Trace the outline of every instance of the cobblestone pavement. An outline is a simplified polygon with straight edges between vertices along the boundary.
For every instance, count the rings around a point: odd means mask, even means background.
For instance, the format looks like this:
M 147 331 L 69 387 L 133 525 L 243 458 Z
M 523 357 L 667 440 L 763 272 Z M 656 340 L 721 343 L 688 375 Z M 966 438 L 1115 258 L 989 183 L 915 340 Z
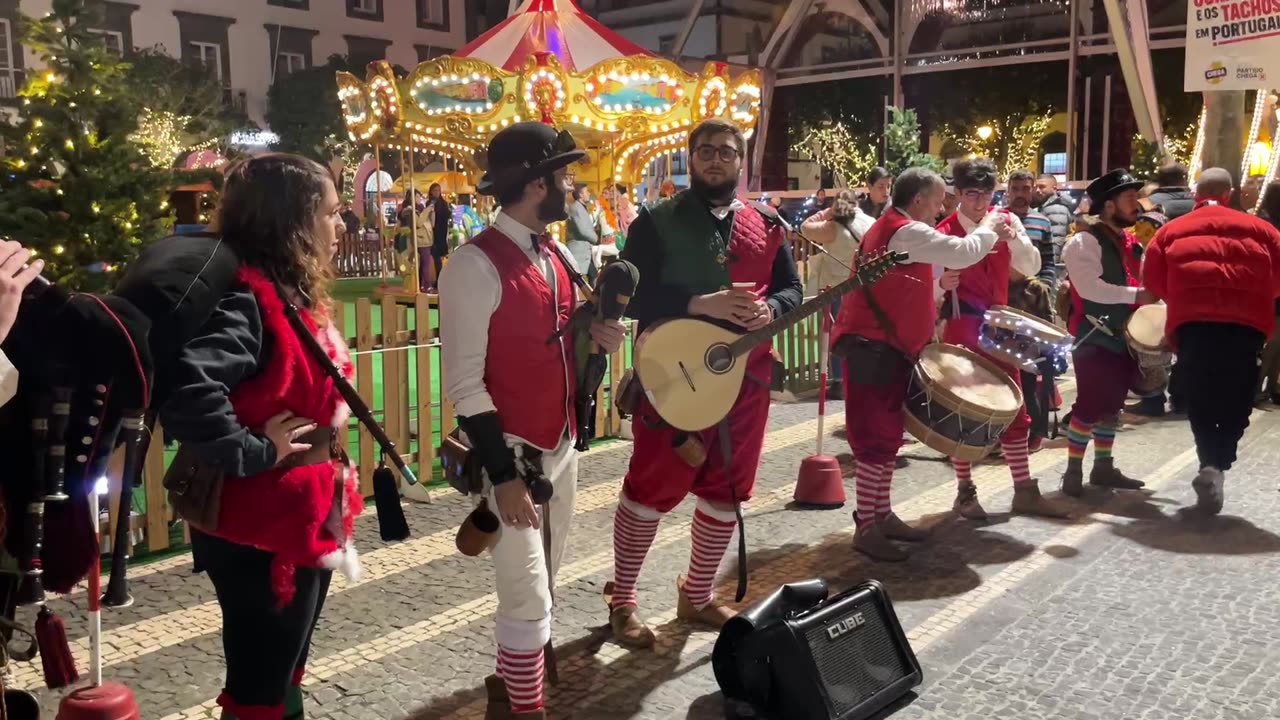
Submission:
M 750 602 L 784 582 L 822 576 L 838 589 L 872 577 L 885 583 L 925 671 L 926 683 L 892 713 L 895 718 L 1098 718 L 1280 718 L 1280 585 L 1266 580 L 1280 575 L 1280 504 L 1273 470 L 1280 461 L 1280 414 L 1258 411 L 1228 483 L 1226 511 L 1212 520 L 1179 511 L 1191 501 L 1195 457 L 1186 423 L 1172 418 L 1127 428 L 1116 441 L 1120 466 L 1147 481 L 1152 493 L 1088 493 L 1072 522 L 1057 522 L 1008 516 L 1009 476 L 1003 465 L 980 466 L 974 474 L 992 521 L 977 526 L 949 516 L 955 486 L 948 467 L 931 451 L 909 446 L 910 465 L 898 471 L 893 489 L 897 512 L 906 519 L 921 517 L 935 530 L 932 541 L 904 565 L 871 564 L 852 553 L 850 511 L 805 511 L 788 507 L 800 459 L 814 451 L 815 404 L 802 402 L 774 405 L 756 496 L 749 505 Z M 357 584 L 336 580 L 315 639 L 307 681 L 309 717 L 339 720 L 481 718 L 484 712 L 482 680 L 493 669 L 492 622 L 496 605 L 489 562 L 457 555 L 452 534 L 468 507 L 460 496 L 440 493 L 436 504 L 405 506 L 415 536 L 398 545 L 378 542 L 372 511 L 358 525 L 366 574 Z M 600 591 L 610 571 L 612 514 L 630 450 L 625 442 L 594 448 L 582 462 L 577 517 L 559 584 L 555 637 L 561 683 L 548 692 L 551 715 L 558 718 L 721 718 L 743 713 L 719 695 L 709 662 L 715 636 L 675 621 L 675 578 L 688 564 L 690 501 L 665 518 L 641 580 L 640 610 L 660 632 L 654 651 L 630 653 L 609 642 Z M 133 688 L 146 720 L 217 717 L 212 701 L 221 686 L 219 615 L 207 578 L 192 575 L 189 555 L 132 570 L 133 607 L 105 613 L 105 675 Z M 82 672 L 88 667 L 82 592 L 50 603 L 65 618 Z M 1032 455 L 1032 468 L 1046 490 L 1056 487 L 1066 454 L 1060 447 Z M 40 685 L 37 667 L 18 663 L 13 681 L 19 688 Z M 733 595 L 733 551 L 723 567 L 721 595 Z M 839 436 L 841 406 L 830 406 L 828 427 Z M 59 696 L 41 693 L 48 718 Z M 828 452 L 848 453 L 844 440 L 831 439 Z

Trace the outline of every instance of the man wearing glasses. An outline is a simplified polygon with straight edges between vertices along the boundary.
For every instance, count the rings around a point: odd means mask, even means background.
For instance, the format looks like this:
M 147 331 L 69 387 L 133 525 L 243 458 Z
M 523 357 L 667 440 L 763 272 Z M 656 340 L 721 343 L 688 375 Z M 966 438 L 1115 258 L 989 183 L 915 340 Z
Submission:
M 977 263 L 963 270 L 948 270 L 941 275 L 940 284 L 947 294 L 943 301 L 942 313 L 947 319 L 942 342 L 965 347 L 997 363 L 1019 386 L 1021 379 L 1018 370 L 986 354 L 978 340 L 985 313 L 991 306 L 1008 304 L 1008 289 L 1012 270 L 1024 277 L 1034 277 L 1041 270 L 1042 255 L 1030 239 L 1017 215 L 1006 209 L 994 209 L 991 204 L 997 180 L 995 165 L 985 157 L 958 162 L 954 169 L 954 180 L 959 202 L 958 209 L 938 225 L 938 230 L 960 238 L 972 232 L 993 212 L 1004 215 L 1015 232 L 1011 240 L 997 244 L 992 252 Z M 1000 438 L 1001 450 L 1008 464 L 1015 485 L 1011 513 L 1058 518 L 1069 517 L 1068 508 L 1040 494 L 1036 480 L 1030 476 L 1028 449 L 1030 418 L 1024 404 L 1018 416 Z M 954 510 L 965 518 L 979 520 L 986 519 L 986 513 L 979 502 L 971 474 L 972 462 L 951 458 L 958 484 Z
M 726 120 L 710 119 L 693 128 L 689 137 L 691 188 L 662 203 L 642 211 L 630 228 L 621 258 L 635 264 L 641 278 L 627 310 L 641 332 L 658 320 L 697 316 L 740 332 L 758 329 L 802 302 L 802 285 L 782 228 L 736 197 L 746 144 L 741 129 Z M 760 458 L 770 402 L 771 348 L 766 342 L 746 357 L 746 378 L 734 407 L 720 427 L 686 435 L 666 425 L 642 397 L 633 422 L 635 449 L 616 512 L 614 535 L 615 575 L 605 592 L 615 640 L 631 648 L 651 647 L 655 640 L 652 632 L 636 615 L 636 585 L 643 561 L 656 536 L 660 519 L 692 491 L 698 498 L 692 526 L 692 552 L 687 576 L 678 580 L 678 617 L 718 630 L 734 613 L 714 600 L 715 575 L 737 525 L 737 503 L 750 499 Z M 690 462 L 681 458 L 676 445 L 698 444 L 705 452 Z M 727 434 L 731 444 L 732 462 L 725 463 L 719 438 Z

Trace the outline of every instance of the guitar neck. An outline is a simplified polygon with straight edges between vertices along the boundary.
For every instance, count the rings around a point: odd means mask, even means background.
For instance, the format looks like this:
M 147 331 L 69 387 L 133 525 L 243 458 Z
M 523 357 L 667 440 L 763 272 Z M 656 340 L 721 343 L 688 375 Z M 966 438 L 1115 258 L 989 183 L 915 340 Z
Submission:
M 757 330 L 744 334 L 730 345 L 735 357 L 745 354 L 757 346 L 769 340 L 777 334 L 834 303 L 842 295 L 861 286 L 864 282 L 859 275 L 852 275 L 850 278 L 826 290 Z

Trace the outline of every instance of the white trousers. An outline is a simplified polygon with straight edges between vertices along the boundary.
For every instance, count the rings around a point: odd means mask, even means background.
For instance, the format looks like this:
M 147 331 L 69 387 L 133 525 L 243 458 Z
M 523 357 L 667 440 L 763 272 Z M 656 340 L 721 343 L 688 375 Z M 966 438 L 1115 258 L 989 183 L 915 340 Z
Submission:
M 543 647 L 549 639 L 552 602 L 541 529 L 509 527 L 504 524 L 499 531 L 499 540 L 491 552 L 494 563 L 498 600 L 496 638 L 499 645 L 514 650 L 532 651 Z M 574 513 L 578 470 L 577 453 L 570 438 L 565 437 L 554 450 L 542 454 L 542 469 L 554 487 L 554 495 L 549 504 L 550 518 L 542 517 L 541 522 L 551 528 L 551 578 L 558 571 L 565 551 Z M 498 508 L 492 497 L 492 487 L 486 482 L 486 492 L 491 510 Z M 517 478 L 510 482 L 524 482 Z

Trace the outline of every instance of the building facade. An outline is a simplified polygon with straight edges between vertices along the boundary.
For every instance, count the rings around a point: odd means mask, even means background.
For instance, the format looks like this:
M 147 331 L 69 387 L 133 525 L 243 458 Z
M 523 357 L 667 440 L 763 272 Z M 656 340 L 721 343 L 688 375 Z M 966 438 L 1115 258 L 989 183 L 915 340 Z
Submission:
M 133 2 L 100 0 L 101 33 L 107 46 L 126 56 L 136 48 L 162 47 L 171 55 L 207 65 L 226 87 L 228 101 L 241 106 L 252 121 L 263 127 L 268 89 L 277 77 L 326 62 L 331 55 L 345 55 L 358 64 L 384 59 L 410 69 L 420 61 L 448 53 L 464 45 L 467 32 L 466 0 L 137 0 Z M 0 100 L 15 97 L 27 69 L 39 63 L 37 56 L 21 47 L 15 32 L 20 13 L 38 17 L 50 11 L 51 0 L 0 0 Z

